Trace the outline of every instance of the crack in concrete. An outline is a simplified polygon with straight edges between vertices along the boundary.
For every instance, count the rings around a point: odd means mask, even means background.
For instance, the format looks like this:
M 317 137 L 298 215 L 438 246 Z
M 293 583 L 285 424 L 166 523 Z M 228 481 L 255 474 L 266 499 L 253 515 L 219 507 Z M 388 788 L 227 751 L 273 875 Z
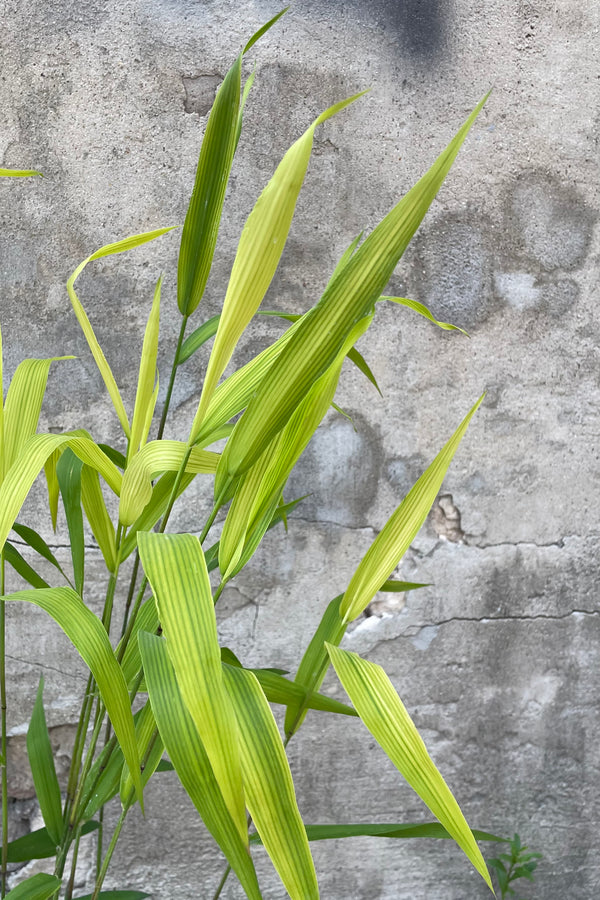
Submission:
M 82 681 L 87 681 L 87 676 L 78 673 L 65 671 L 57 667 L 33 660 L 25 659 L 8 654 L 6 654 L 6 658 L 16 662 L 37 667 L 44 670 L 53 671 L 65 677 L 71 678 Z
M 455 622 L 469 622 L 486 624 L 490 622 L 503 621 L 531 621 L 540 620 L 561 621 L 575 615 L 588 616 L 592 617 L 600 615 L 600 610 L 585 610 L 575 609 L 561 615 L 533 614 L 535 615 L 505 616 L 463 617 L 457 616 L 435 622 L 428 622 L 423 625 L 418 627 L 436 627 L 441 626 Z

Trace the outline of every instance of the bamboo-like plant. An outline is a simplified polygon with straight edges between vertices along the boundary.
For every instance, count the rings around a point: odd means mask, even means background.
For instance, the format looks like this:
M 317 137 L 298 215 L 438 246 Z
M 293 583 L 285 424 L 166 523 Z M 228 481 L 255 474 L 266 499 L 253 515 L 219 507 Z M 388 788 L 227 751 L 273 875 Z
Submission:
M 362 614 L 377 592 L 418 588 L 388 579 L 423 524 L 479 399 L 376 537 L 343 593 L 330 602 L 291 680 L 269 668 L 249 669 L 217 641 L 218 598 L 256 551 L 267 530 L 283 520 L 294 502 L 285 504 L 283 494 L 290 472 L 333 402 L 345 358 L 351 359 L 372 382 L 375 377 L 354 345 L 373 321 L 377 302 L 395 301 L 435 321 L 422 304 L 382 294 L 389 278 L 440 187 L 486 98 L 481 101 L 433 165 L 362 243 L 358 237 L 342 257 L 319 301 L 303 317 L 281 314 L 290 326 L 270 347 L 221 381 L 240 337 L 256 315 L 278 265 L 311 154 L 315 128 L 361 96 L 345 98 L 319 115 L 286 153 L 245 222 L 220 314 L 189 330 L 190 319 L 199 307 L 211 268 L 229 175 L 241 130 L 243 110 L 253 76 L 242 86 L 242 60 L 255 41 L 278 19 L 278 15 L 254 35 L 232 65 L 217 94 L 204 135 L 193 191 L 181 235 L 176 293 L 181 325 L 156 439 L 151 439 L 158 394 L 157 362 L 162 278 L 158 278 L 143 342 L 136 398 L 131 417 L 74 286 L 79 275 L 94 260 L 130 250 L 171 230 L 160 228 L 106 245 L 87 257 L 67 280 L 70 302 L 102 377 L 124 434 L 121 449 L 100 445 L 83 429 L 60 434 L 36 433 L 51 360 L 26 360 L 18 366 L 5 397 L 0 389 L 0 651 L 2 814 L 1 895 L 14 899 L 72 898 L 79 840 L 94 829 L 98 838 L 96 882 L 91 899 L 149 896 L 135 891 L 101 891 L 124 820 L 135 802 L 143 806 L 144 787 L 157 769 L 173 768 L 229 864 L 213 897 L 218 897 L 231 869 L 251 900 L 262 897 L 250 850 L 252 844 L 262 842 L 290 897 L 305 900 L 319 897 L 310 841 L 355 836 L 453 838 L 491 889 L 490 877 L 476 841 L 499 837 L 471 830 L 388 677 L 379 666 L 339 647 L 348 625 Z M 39 685 L 26 742 L 44 828 L 9 844 L 6 761 L 5 603 L 28 601 L 44 609 L 65 632 L 89 668 L 65 797 L 60 794 L 43 707 L 43 681 Z M 310 709 L 359 718 L 438 821 L 420 824 L 304 824 L 299 813 L 285 749 Z M 211 337 L 215 339 L 187 442 L 163 438 L 173 387 L 180 366 Z M 72 556 L 72 574 L 67 574 L 37 531 L 17 520 L 26 496 L 43 468 L 47 479 L 50 512 L 55 527 L 60 496 L 64 503 Z M 166 533 L 173 506 L 197 475 L 214 478 L 214 507 L 206 522 L 198 522 L 198 535 Z M 84 515 L 101 551 L 107 568 L 106 601 L 100 618 L 85 603 Z M 55 856 L 54 874 L 36 874 L 6 893 L 8 863 Z M 48 584 L 10 542 L 11 531 L 54 568 L 59 586 Z M 319 692 L 330 663 L 354 705 L 346 705 Z M 102 808 L 119 794 L 122 813 L 107 845 L 102 831 Z M 6 563 L 32 587 L 6 594 Z M 212 524 L 228 505 L 219 542 L 203 549 Z M 113 647 L 115 602 L 127 595 L 119 638 Z M 272 703 L 286 706 L 284 741 L 270 709 Z M 125 560 L 135 555 L 129 590 L 122 590 L 120 573 Z M 104 491 L 118 497 L 118 520 L 111 520 Z M 0 176 L 28 176 L 35 172 L 0 170 Z M 225 438 L 221 454 L 208 448 Z

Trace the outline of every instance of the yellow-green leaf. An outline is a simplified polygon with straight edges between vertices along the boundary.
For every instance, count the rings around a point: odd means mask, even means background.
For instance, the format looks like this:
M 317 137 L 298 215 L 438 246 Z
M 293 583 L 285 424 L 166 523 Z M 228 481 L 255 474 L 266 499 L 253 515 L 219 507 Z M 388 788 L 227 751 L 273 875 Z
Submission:
M 101 622 L 82 601 L 80 596 L 70 587 L 34 590 L 26 590 L 7 595 L 4 599 L 10 601 L 25 601 L 33 603 L 43 609 L 55 620 L 71 641 L 92 673 L 116 735 L 133 778 L 138 798 L 142 804 L 142 790 L 134 726 L 126 683 L 121 669 L 115 657 L 107 634 Z
M 317 126 L 346 107 L 363 94 L 358 94 L 330 107 L 320 115 L 286 153 L 271 179 L 259 197 L 244 226 L 238 246 L 203 386 L 201 398 L 189 439 L 194 442 L 216 386 L 228 363 L 240 337 L 257 310 L 274 275 L 286 242 L 297 200 L 306 172 L 312 149 L 314 133 Z
M 488 870 L 470 829 L 458 804 L 432 760 L 414 724 L 384 670 L 379 666 L 360 657 L 355 653 L 342 650 L 332 645 L 327 646 L 332 663 L 340 680 L 364 724 L 402 775 L 456 842 L 493 892 Z
M 129 528 L 121 546 L 121 561 L 125 560 L 137 547 L 137 532 L 142 531 L 151 531 L 166 511 L 177 476 L 177 471 L 167 472 L 160 477 L 152 489 L 151 498 L 142 511 Z M 181 480 L 177 492 L 177 499 L 186 490 L 195 477 L 194 473 L 186 473 Z
M 117 468 L 91 439 L 82 432 L 72 432 L 61 435 L 47 434 L 32 435 L 26 442 L 18 458 L 7 473 L 4 481 L 0 487 L 0 549 L 2 548 L 30 489 L 42 468 L 54 452 L 68 446 L 85 463 L 100 472 L 113 491 L 118 495 L 121 489 L 122 476 Z
M 43 177 L 41 172 L 34 170 L 27 169 L 27 170 L 10 169 L 6 168 L 0 168 L 0 177 L 21 177 L 38 176 Z
M 171 226 L 128 237 L 119 241 L 104 246 L 86 258 L 75 270 L 67 282 L 67 291 L 74 311 L 104 382 L 126 437 L 129 439 L 131 433 L 128 417 L 117 385 L 113 374 L 95 335 L 94 331 L 87 315 L 75 291 L 74 286 L 76 280 L 88 263 L 103 257 L 127 251 L 154 239 L 172 230 L 176 226 Z
M 411 309 L 435 324 L 443 330 L 456 330 L 468 337 L 468 333 L 463 329 L 452 324 L 437 320 L 426 306 L 418 301 L 415 301 L 408 298 L 403 298 L 391 296 L 386 296 L 382 295 L 379 299 L 381 301 L 389 301 L 406 307 Z
M 442 484 L 444 477 L 470 421 L 484 398 L 483 394 L 461 423 L 452 436 L 412 488 L 376 538 L 356 569 L 342 600 L 340 611 L 345 623 L 353 620 L 361 614 L 399 563 L 423 524 Z
M 438 191 L 483 103 L 484 98 L 430 169 L 380 223 L 332 280 L 317 305 L 311 310 L 259 385 L 227 446 L 227 466 L 230 477 L 237 476 L 248 468 L 285 424 L 312 384 L 331 364 L 346 336 L 357 320 L 371 310 Z
M 144 787 L 155 772 L 161 759 L 164 748 L 164 744 L 160 736 L 157 732 L 157 726 L 150 702 L 147 702 L 141 710 L 135 721 L 135 726 L 138 754 L 142 767 L 140 775 Z M 121 776 L 119 790 L 122 806 L 126 808 L 130 803 L 133 790 L 133 782 L 128 767 L 123 765 Z
M 120 500 L 119 517 L 122 524 L 128 527 L 140 516 L 152 497 L 152 481 L 158 475 L 168 471 L 178 471 L 189 449 L 186 443 L 172 440 L 150 441 L 134 456 L 124 474 Z M 193 447 L 186 465 L 186 474 L 215 473 L 219 459 L 219 454 Z
M 140 557 L 156 601 L 161 625 L 167 641 L 167 648 L 183 698 L 203 743 L 225 801 L 242 839 L 247 842 L 247 828 L 235 717 L 224 686 L 213 599 L 204 555 L 199 540 L 191 535 L 140 533 L 138 539 Z
M 228 693 L 234 708 L 239 732 L 239 744 L 247 806 L 263 843 L 290 897 L 294 900 L 317 900 L 319 893 L 314 866 L 303 823 L 298 809 L 291 772 L 279 732 L 266 698 L 255 676 L 247 670 L 226 665 L 223 670 Z
M 114 571 L 116 563 L 116 538 L 114 526 L 106 506 L 97 471 L 87 465 L 83 465 L 81 473 L 81 498 L 84 510 L 93 534 L 101 551 L 107 567 L 110 572 Z
M 269 446 L 251 469 L 242 476 L 226 519 L 220 541 L 219 564 L 223 579 L 227 580 L 235 575 L 252 555 L 267 529 L 290 473 L 328 409 L 334 397 L 344 359 L 353 345 L 366 330 L 372 320 L 372 316 L 366 316 L 357 323 L 344 343 L 334 363 L 311 388 L 280 434 Z M 215 500 L 219 503 L 221 493 L 226 493 L 228 483 L 219 477 L 223 467 L 222 457 L 215 479 Z
M 182 784 L 194 804 L 206 826 L 232 866 L 250 900 L 260 900 L 261 896 L 251 858 L 225 803 L 205 749 L 191 716 L 183 701 L 166 645 L 165 640 L 141 631 L 139 635 L 139 643 L 150 700 L 159 730 L 168 754 Z
M 143 445 L 149 429 L 148 414 L 150 409 L 150 422 L 152 417 L 153 407 L 151 403 L 153 396 L 157 363 L 162 274 L 155 288 L 154 297 L 144 336 L 138 379 L 137 391 L 132 421 L 128 455 L 130 459 Z
M 37 429 L 50 367 L 53 362 L 74 359 L 72 356 L 47 359 L 26 359 L 19 364 L 14 374 L 7 392 L 4 414 L 5 462 L 5 473 L 9 469 L 19 454 L 25 442 Z

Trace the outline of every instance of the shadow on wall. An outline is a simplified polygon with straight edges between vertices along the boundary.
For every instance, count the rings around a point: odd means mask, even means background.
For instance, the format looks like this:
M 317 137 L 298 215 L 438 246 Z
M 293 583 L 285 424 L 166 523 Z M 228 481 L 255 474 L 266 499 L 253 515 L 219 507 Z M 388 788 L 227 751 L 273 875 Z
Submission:
M 357 22 L 363 19 L 368 22 L 378 24 L 387 31 L 394 31 L 406 51 L 426 58 L 435 56 L 442 48 L 445 41 L 450 4 L 445 0 L 369 0 L 365 4 L 364 0 L 314 0 L 315 5 L 325 6 L 329 9 L 349 10 L 356 15 Z

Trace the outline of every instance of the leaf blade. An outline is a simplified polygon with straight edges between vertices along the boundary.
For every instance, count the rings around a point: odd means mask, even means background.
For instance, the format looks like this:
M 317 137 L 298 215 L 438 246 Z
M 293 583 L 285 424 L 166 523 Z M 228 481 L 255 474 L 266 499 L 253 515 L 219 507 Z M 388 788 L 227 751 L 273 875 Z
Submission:
M 331 661 L 340 680 L 364 724 L 402 775 L 456 842 L 493 892 L 490 876 L 478 846 L 459 806 L 439 771 L 434 764 L 413 722 L 383 669 L 351 652 L 327 644 Z
M 62 804 L 61 796 L 43 704 L 43 691 L 44 681 L 41 677 L 26 740 L 28 755 L 36 793 L 46 828 L 56 847 L 60 842 L 63 830 Z

